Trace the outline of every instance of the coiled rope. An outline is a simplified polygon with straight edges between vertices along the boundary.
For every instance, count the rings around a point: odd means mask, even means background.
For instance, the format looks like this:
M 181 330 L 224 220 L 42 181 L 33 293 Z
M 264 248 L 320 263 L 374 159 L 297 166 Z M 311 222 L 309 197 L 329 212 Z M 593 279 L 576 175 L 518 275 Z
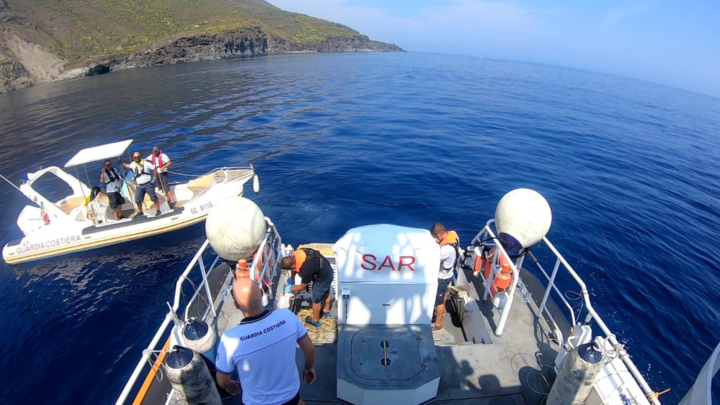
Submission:
M 305 309 L 300 311 L 297 315 L 299 319 L 306 327 L 308 333 L 313 343 L 317 344 L 332 343 L 336 341 L 337 335 L 337 320 L 333 318 L 320 318 L 321 327 L 317 327 L 305 324 L 305 319 L 308 317 L 312 318 L 313 313 L 312 309 Z

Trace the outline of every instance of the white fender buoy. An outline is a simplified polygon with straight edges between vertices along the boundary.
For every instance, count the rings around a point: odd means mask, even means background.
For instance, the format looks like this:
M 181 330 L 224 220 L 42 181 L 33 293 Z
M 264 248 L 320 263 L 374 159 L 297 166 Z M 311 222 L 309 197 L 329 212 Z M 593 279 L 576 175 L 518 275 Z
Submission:
M 241 259 L 245 259 L 257 249 L 265 236 L 266 224 L 262 211 L 254 202 L 242 197 L 231 197 L 222 200 L 213 207 L 208 215 L 206 222 L 206 234 L 210 244 L 217 254 L 226 261 L 236 262 Z
M 530 247 L 541 241 L 550 229 L 552 218 L 550 206 L 542 195 L 532 189 L 515 189 L 505 195 L 498 204 L 495 215 L 495 222 L 498 233 L 498 237 L 504 248 L 510 250 L 518 250 Z
M 176 346 L 167 355 L 163 364 L 168 380 L 175 391 L 177 403 L 184 405 L 223 405 L 214 381 L 207 366 L 200 355 L 188 348 Z
M 256 173 L 253 178 L 253 190 L 256 194 L 259 193 L 260 189 L 260 183 L 259 178 Z
M 589 343 L 579 346 L 571 351 L 567 356 L 547 398 L 547 404 L 558 405 L 581 405 L 585 403 L 604 365 L 604 355 L 599 349 L 598 345 L 605 344 L 601 341 L 599 344 L 596 339 L 596 343 Z
M 182 334 L 182 339 L 184 346 L 196 352 L 203 354 L 213 350 L 217 336 L 216 331 L 204 321 L 198 318 L 191 318 L 184 326 Z

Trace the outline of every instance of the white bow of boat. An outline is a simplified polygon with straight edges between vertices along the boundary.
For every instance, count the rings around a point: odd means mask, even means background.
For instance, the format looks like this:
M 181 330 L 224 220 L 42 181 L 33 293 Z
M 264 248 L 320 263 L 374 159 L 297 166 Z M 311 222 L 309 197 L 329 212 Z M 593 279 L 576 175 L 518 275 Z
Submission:
M 449 302 L 452 314 L 446 314 L 445 329 L 431 335 L 435 347 L 416 348 L 426 354 L 413 376 L 393 382 L 392 364 L 404 364 L 412 369 L 415 356 L 397 357 L 390 363 L 387 350 L 355 352 L 349 336 L 362 335 L 389 346 L 383 337 L 385 333 L 396 349 L 400 338 L 409 331 L 412 340 L 429 333 L 426 292 L 433 288 L 433 270 L 422 263 L 438 252 L 429 251 L 414 257 L 425 230 L 374 225 L 371 232 L 402 232 L 385 237 L 379 247 L 356 227 L 334 245 L 320 242 L 302 246 L 321 251 L 335 270 L 331 292 L 337 304 L 335 340 L 319 346 L 315 367 L 324 382 L 300 388 L 304 401 L 330 403 L 388 403 L 377 398 L 393 398 L 393 404 L 416 404 L 435 400 L 450 404 L 468 404 L 481 399 L 500 404 L 570 404 L 562 401 L 563 391 L 584 390 L 582 403 L 590 405 L 661 404 L 657 393 L 652 390 L 622 345 L 594 309 L 586 285 L 546 236 L 538 235 L 531 251 L 511 256 L 499 241 L 503 239 L 494 220 L 486 222 L 466 250 L 460 249 L 463 260 L 456 265 L 453 290 Z M 236 266 L 215 255 L 208 267 L 206 260 L 212 238 L 205 241 L 178 280 L 172 306 L 128 380 L 115 405 L 130 404 L 130 394 L 135 392 L 134 404 L 161 404 L 178 400 L 174 386 L 161 379 L 164 355 L 175 346 L 190 344 L 183 331 L 193 319 L 205 320 L 216 337 L 243 319 L 230 297 Z M 266 233 L 242 273 L 256 281 L 264 295 L 263 302 L 267 309 L 288 308 L 297 313 L 308 303 L 309 291 L 291 295 L 282 289 L 292 275 L 279 267 L 280 259 L 293 253 L 293 247 L 285 244 L 273 222 L 265 216 Z M 718 367 L 713 358 L 701 373 L 699 385 L 683 404 L 711 405 L 694 398 L 703 398 Z M 582 310 L 572 306 L 557 280 L 574 281 L 583 304 Z M 509 288 L 497 289 L 496 275 L 506 271 L 500 261 L 508 262 L 512 280 Z M 380 267 L 361 267 L 368 256 L 382 262 L 383 252 L 390 252 Z M 585 361 L 579 353 L 583 349 L 594 353 L 599 361 Z M 214 347 L 201 350 L 211 368 Z M 437 373 L 420 379 L 415 389 L 410 382 L 422 373 Z M 237 398 L 225 398 L 223 404 L 239 403 Z M 367 367 L 351 359 L 369 359 Z M 355 314 L 347 315 L 348 305 L 356 307 Z M 497 248 L 495 255 L 487 255 L 489 246 Z M 386 312 L 374 317 L 366 311 Z M 367 325 L 349 325 L 349 319 Z M 379 368 L 374 360 L 385 360 Z M 367 270 L 379 271 L 367 277 Z M 391 318 L 393 325 L 381 325 Z M 418 299 L 422 307 L 414 307 Z

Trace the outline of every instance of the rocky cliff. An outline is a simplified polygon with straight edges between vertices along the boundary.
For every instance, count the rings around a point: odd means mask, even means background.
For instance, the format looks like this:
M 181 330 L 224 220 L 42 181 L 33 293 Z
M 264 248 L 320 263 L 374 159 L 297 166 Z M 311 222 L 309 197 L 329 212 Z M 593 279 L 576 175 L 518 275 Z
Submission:
M 100 74 L 115 70 L 199 61 L 287 53 L 314 52 L 392 52 L 403 51 L 398 46 L 375 41 L 346 26 L 299 14 L 285 12 L 261 0 L 206 0 L 188 3 L 184 0 L 65 0 L 59 3 L 55 0 L 0 0 L 0 93 L 51 81 Z
M 244 57 L 249 56 L 264 55 L 268 54 L 268 42 L 266 34 L 258 28 L 240 29 L 232 31 L 184 37 L 169 41 L 165 41 L 151 46 L 142 51 L 107 61 L 111 70 L 115 70 L 200 61 Z
M 270 41 L 268 53 L 272 54 L 287 53 L 312 52 L 403 52 L 403 49 L 396 45 L 370 40 L 367 36 L 361 35 L 351 37 L 330 37 L 322 41 L 306 44 L 301 44 L 290 42 L 278 37 L 273 37 Z

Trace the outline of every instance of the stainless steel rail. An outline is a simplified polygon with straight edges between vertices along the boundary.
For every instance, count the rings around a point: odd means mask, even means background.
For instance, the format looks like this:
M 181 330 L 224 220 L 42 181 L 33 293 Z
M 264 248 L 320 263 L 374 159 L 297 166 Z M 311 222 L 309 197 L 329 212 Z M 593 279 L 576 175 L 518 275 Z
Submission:
M 187 281 L 195 290 L 192 297 L 184 309 L 184 319 L 187 320 L 189 309 L 193 302 L 200 298 L 200 292 L 204 291 L 207 296 L 208 306 L 204 314 L 204 319 L 211 313 L 216 316 L 215 300 L 219 296 L 228 296 L 230 285 L 221 288 L 217 295 L 213 296 L 207 281 L 209 276 L 216 268 L 219 257 L 216 256 L 209 270 L 206 270 L 205 262 L 202 256 L 208 249 L 210 241 L 206 239 L 186 268 L 177 280 L 172 310 L 167 313 L 163 321 L 147 347 L 146 351 L 159 351 L 164 343 L 159 342 L 173 325 L 173 319 L 179 308 L 183 293 L 183 286 Z M 273 278 L 282 252 L 282 242 L 275 226 L 269 218 L 265 218 L 267 226 L 265 237 L 253 258 L 251 277 L 257 272 L 258 263 L 262 263 L 258 284 L 262 289 L 262 283 L 265 277 Z M 115 404 L 122 405 L 126 403 L 129 395 L 136 385 L 143 370 L 150 367 L 148 362 L 149 356 L 144 353 L 139 360 Z M 198 285 L 191 282 L 189 276 L 196 268 L 202 278 L 202 282 Z
M 552 315 L 547 308 L 547 301 L 551 293 L 555 292 L 557 297 L 568 307 L 574 327 L 579 322 L 573 309 L 556 285 L 556 278 L 561 266 L 569 273 L 580 287 L 584 306 L 588 313 L 584 322 L 594 321 L 612 345 L 615 346 L 619 344 L 615 335 L 609 329 L 602 319 L 593 308 L 586 285 L 575 271 L 549 240 L 544 236 L 543 241 L 556 258 L 552 273 L 549 275 L 531 252 L 528 253 L 547 280 L 546 290 L 539 308 L 540 313 L 546 315 L 552 323 L 559 337 L 559 342 L 562 346 L 564 338 Z M 519 279 L 519 269 L 522 265 L 522 256 L 516 262 L 512 262 L 505 249 L 501 246 L 491 228 L 495 221 L 491 219 L 480 232 L 472 239 L 471 246 L 490 241 L 501 253 L 512 268 L 513 280 L 509 292 L 510 297 L 501 310 L 500 319 L 495 331 L 496 336 L 500 336 L 503 332 L 507 318 L 511 309 L 514 295 Z M 625 350 L 621 350 L 619 356 L 649 400 L 655 405 L 661 404 Z M 498 255 L 495 255 L 492 262 L 493 272 L 498 271 Z M 483 301 L 489 296 L 491 283 L 485 282 L 485 291 Z M 480 249 L 475 248 L 473 252 L 478 253 Z

